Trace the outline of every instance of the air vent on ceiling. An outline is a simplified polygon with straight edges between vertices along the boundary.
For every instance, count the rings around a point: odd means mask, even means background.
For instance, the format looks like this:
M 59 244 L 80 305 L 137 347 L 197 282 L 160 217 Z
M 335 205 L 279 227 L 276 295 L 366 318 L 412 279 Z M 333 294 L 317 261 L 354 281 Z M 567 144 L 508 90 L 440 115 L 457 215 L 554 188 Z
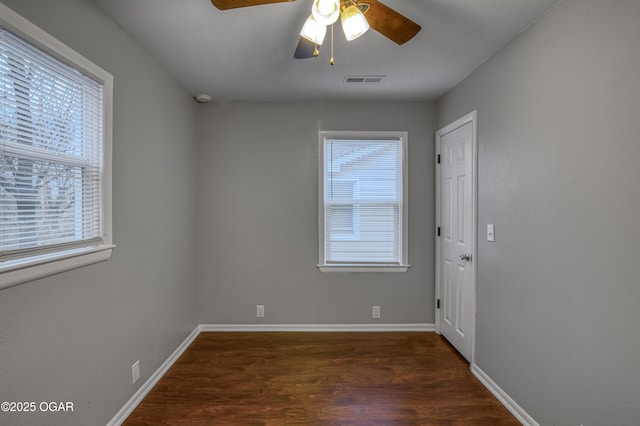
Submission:
M 361 76 L 354 75 L 349 76 L 345 76 L 344 83 L 347 84 L 370 83 L 383 84 L 387 76 L 381 75 L 359 75 Z

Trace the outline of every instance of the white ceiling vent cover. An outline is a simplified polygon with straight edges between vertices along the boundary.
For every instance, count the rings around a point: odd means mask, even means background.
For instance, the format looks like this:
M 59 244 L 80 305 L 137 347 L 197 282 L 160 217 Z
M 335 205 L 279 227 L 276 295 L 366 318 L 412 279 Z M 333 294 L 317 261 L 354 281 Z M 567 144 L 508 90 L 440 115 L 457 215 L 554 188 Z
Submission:
M 387 76 L 383 75 L 349 75 L 345 76 L 344 83 L 347 84 L 354 84 L 371 83 L 382 84 L 386 80 Z

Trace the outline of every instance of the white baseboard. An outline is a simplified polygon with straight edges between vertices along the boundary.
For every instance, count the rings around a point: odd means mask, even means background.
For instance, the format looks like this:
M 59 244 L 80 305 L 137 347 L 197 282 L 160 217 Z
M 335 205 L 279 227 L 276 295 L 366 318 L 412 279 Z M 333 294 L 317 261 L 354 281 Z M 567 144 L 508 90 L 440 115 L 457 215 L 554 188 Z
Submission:
M 265 332 L 431 332 L 435 331 L 435 325 L 426 323 L 416 323 L 414 324 L 204 324 L 200 325 L 200 332 L 254 332 L 258 331 Z
M 475 364 L 471 364 L 471 371 L 480 381 L 524 426 L 539 426 L 539 424 L 502 389 L 482 370 Z
M 320 332 L 429 332 L 435 331 L 435 324 L 419 323 L 417 324 L 290 324 L 206 324 L 198 325 L 192 332 L 136 392 L 109 422 L 106 426 L 120 426 L 134 410 L 155 385 L 196 338 L 202 332 L 241 332 L 258 331 L 267 332 L 271 331 Z
M 200 326 L 197 326 L 193 331 L 176 349 L 136 392 L 110 421 L 106 426 L 120 426 L 134 410 L 155 385 L 175 362 L 180 356 L 190 345 L 200 333 Z

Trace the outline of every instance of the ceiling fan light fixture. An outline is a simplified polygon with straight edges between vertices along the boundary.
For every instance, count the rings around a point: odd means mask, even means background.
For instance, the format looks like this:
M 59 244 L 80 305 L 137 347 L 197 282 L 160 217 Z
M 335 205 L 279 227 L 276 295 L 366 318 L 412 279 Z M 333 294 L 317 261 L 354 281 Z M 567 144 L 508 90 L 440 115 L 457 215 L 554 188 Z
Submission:
M 301 37 L 302 37 L 318 45 L 322 45 L 324 38 L 326 34 L 326 25 L 320 24 L 314 17 L 311 13 L 304 24 L 300 33 Z
M 364 34 L 369 28 L 369 24 L 364 15 L 356 5 L 352 3 L 352 4 L 343 10 L 341 14 L 341 22 L 343 30 L 347 40 L 350 41 L 354 40 Z
M 336 22 L 340 16 L 340 0 L 313 0 L 312 10 L 312 14 L 317 22 L 323 25 L 327 26 L 332 24 Z

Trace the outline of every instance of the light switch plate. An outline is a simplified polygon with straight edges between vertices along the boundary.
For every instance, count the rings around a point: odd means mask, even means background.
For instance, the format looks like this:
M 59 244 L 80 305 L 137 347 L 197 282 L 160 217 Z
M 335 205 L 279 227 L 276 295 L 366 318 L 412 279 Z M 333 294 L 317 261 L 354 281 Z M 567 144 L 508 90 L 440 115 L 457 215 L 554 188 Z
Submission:
M 495 229 L 494 224 L 487 224 L 487 241 L 490 242 L 495 242 Z

